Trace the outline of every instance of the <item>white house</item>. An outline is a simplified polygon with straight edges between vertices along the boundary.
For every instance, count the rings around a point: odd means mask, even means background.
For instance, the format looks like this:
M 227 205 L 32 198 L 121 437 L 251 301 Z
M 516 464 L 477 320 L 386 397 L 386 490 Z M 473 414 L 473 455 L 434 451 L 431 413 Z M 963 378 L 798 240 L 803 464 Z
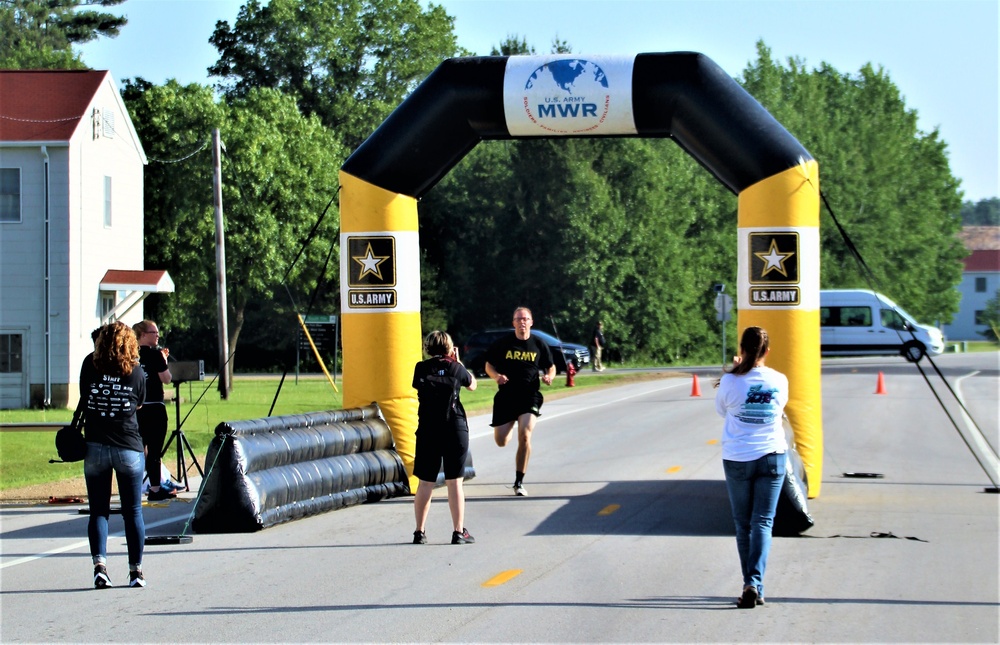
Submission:
M 961 236 L 964 244 L 971 253 L 965 260 L 962 280 L 958 287 L 961 294 L 961 299 L 958 312 L 951 323 L 944 326 L 944 333 L 949 340 L 984 340 L 983 332 L 988 331 L 989 327 L 981 318 L 986 308 L 987 302 L 996 297 L 1000 286 L 1000 227 L 964 227 Z
M 76 405 L 80 364 L 93 347 L 90 332 L 104 323 L 118 318 L 130 325 L 142 319 L 141 301 L 148 292 L 174 290 L 166 272 L 143 271 L 143 168 L 147 159 L 111 74 L 107 71 L 29 70 L 0 70 L 0 408 Z

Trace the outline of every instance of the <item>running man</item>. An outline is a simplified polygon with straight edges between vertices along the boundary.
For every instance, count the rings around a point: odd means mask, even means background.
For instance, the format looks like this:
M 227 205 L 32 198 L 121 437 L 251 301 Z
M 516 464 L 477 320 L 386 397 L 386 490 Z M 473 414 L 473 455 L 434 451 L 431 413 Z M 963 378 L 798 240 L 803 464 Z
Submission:
M 543 396 L 540 390 L 540 381 L 550 386 L 555 375 L 556 369 L 548 345 L 530 333 L 533 321 L 531 311 L 525 307 L 518 307 L 513 314 L 513 333 L 496 340 L 486 352 L 485 372 L 498 384 L 499 388 L 495 398 L 491 425 L 494 429 L 496 445 L 504 448 L 510 440 L 515 422 L 518 427 L 518 445 L 515 460 L 516 472 L 513 490 L 516 496 L 527 496 L 523 481 L 531 453 L 531 434 L 543 402 Z

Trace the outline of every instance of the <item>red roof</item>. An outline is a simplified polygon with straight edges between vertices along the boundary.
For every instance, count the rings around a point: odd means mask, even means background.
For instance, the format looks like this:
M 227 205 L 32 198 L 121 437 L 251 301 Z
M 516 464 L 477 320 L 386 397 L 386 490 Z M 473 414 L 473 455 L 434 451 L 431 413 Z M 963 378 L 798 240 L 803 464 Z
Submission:
M 168 273 L 161 270 L 108 270 L 99 285 L 102 290 L 113 291 L 122 290 L 161 293 L 174 291 L 174 284 Z
M 87 110 L 94 98 L 98 89 L 109 73 L 105 70 L 0 70 L 0 141 L 12 142 L 37 141 L 68 141 L 82 119 L 89 116 Z
M 965 267 L 965 272 L 1000 272 L 1000 250 L 974 250 L 969 256 L 964 259 Z

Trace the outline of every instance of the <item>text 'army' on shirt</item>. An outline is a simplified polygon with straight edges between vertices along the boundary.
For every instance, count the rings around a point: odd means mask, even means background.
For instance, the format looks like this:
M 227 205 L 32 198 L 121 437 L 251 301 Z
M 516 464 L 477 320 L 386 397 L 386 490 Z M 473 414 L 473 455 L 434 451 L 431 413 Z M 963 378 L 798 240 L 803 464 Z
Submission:
M 536 361 L 538 354 L 537 352 L 531 352 L 516 350 L 508 350 L 505 356 L 506 359 L 511 360 L 534 362 Z

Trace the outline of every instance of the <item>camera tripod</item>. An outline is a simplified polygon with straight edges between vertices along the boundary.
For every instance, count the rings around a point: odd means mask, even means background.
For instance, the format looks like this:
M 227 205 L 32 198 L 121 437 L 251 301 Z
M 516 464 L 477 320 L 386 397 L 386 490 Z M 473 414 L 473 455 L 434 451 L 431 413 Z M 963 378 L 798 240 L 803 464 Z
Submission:
M 183 431 L 180 413 L 180 386 L 186 381 L 175 381 L 174 395 L 175 409 L 175 422 L 176 426 L 165 445 L 161 454 L 161 458 L 166 455 L 171 444 L 176 438 L 177 442 L 177 476 L 182 479 L 186 491 L 190 491 L 188 472 L 189 467 L 185 460 L 184 450 L 186 449 L 191 458 L 191 462 L 197 469 L 200 476 L 204 479 L 204 473 Z

